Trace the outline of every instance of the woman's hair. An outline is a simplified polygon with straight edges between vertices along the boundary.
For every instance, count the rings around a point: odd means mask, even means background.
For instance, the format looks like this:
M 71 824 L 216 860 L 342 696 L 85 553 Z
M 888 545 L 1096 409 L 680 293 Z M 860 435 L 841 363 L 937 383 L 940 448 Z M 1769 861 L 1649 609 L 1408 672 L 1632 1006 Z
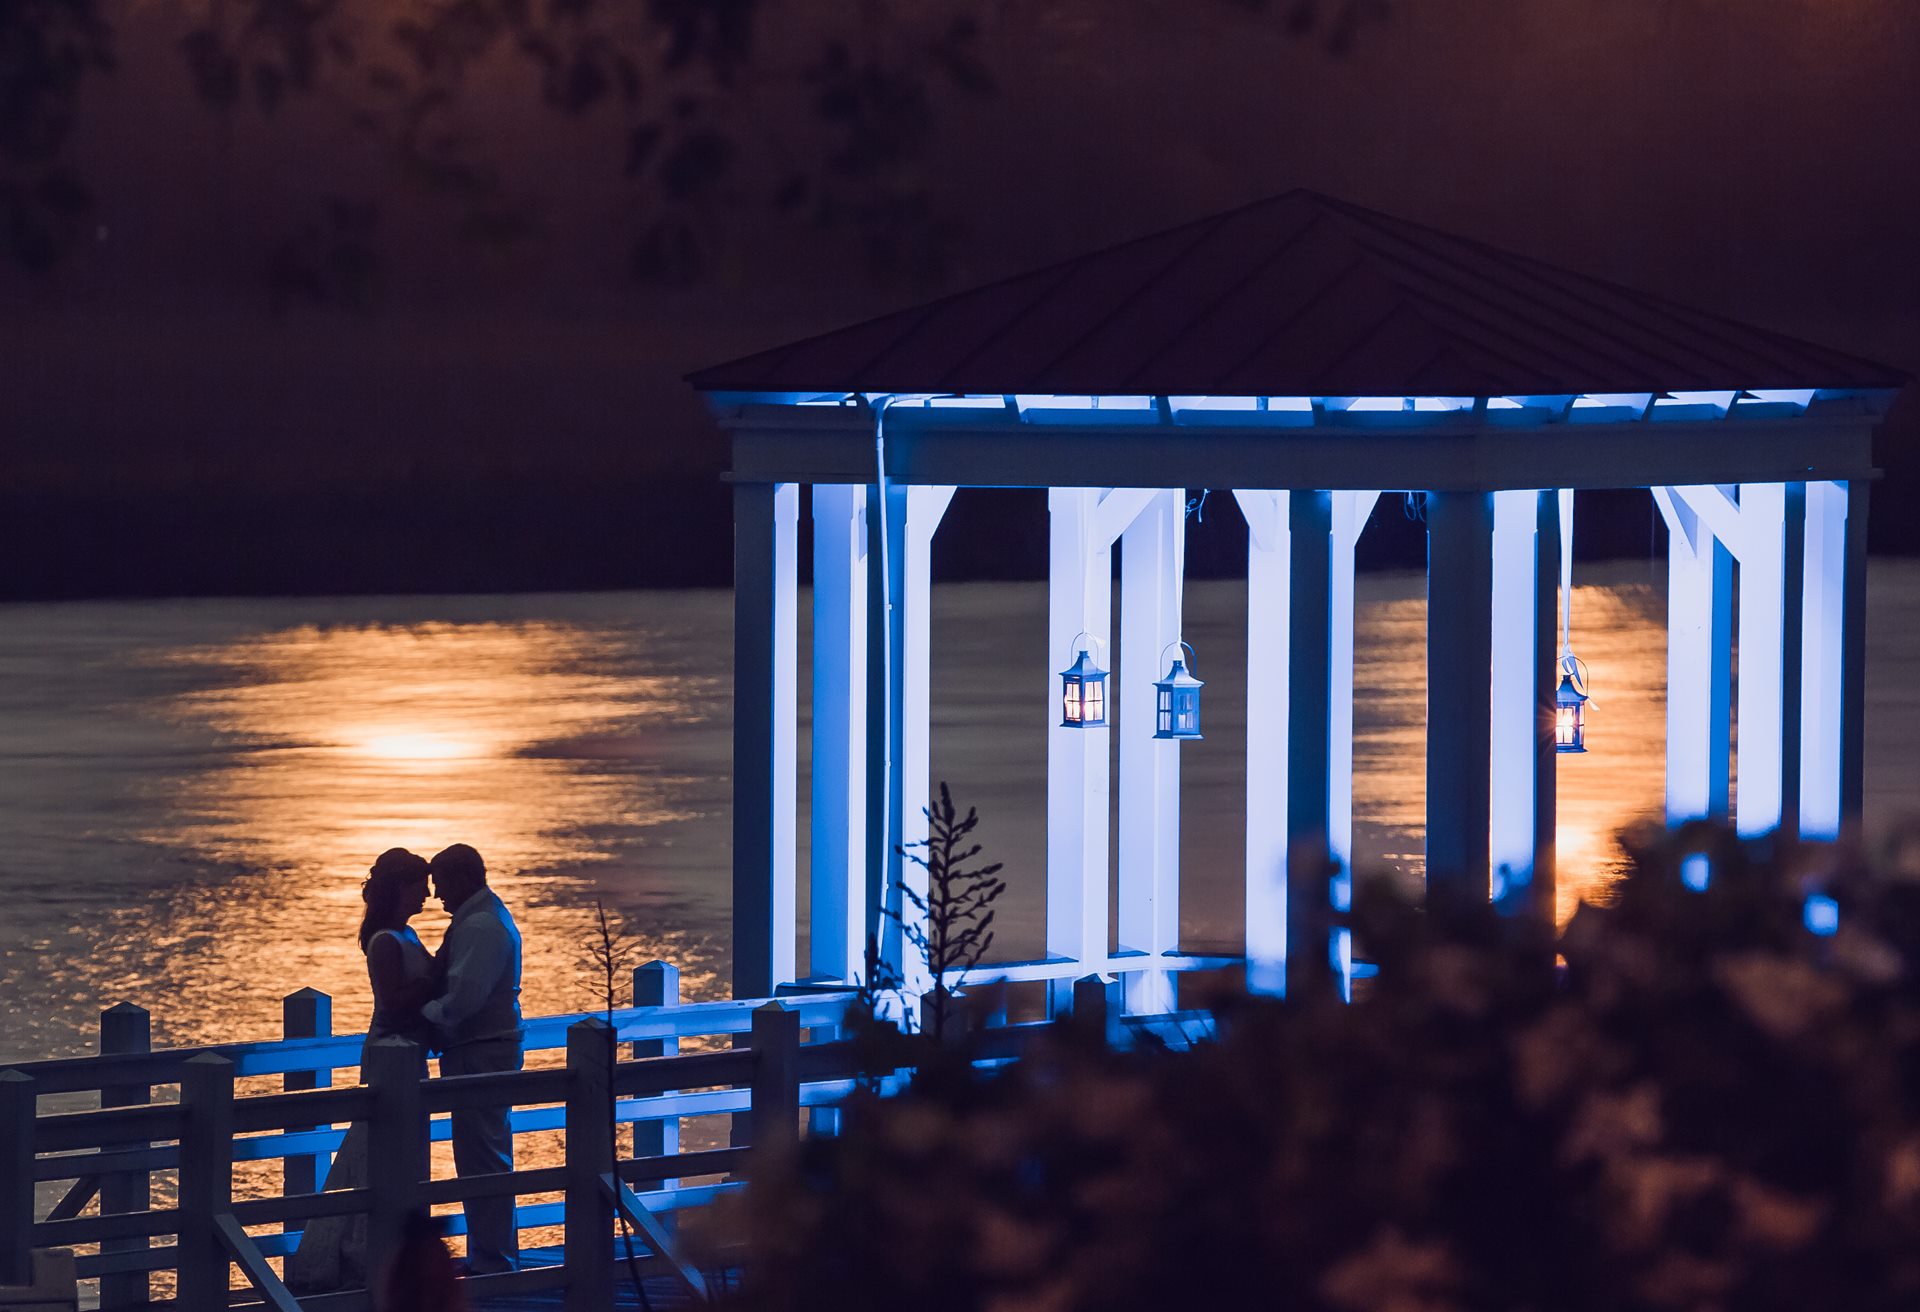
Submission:
M 362 886 L 361 895 L 366 908 L 359 930 L 359 941 L 364 954 L 368 949 L 372 938 L 380 929 L 392 927 L 396 917 L 396 907 L 414 883 L 427 881 L 430 867 L 426 859 L 404 848 L 397 847 L 383 852 L 373 864 Z

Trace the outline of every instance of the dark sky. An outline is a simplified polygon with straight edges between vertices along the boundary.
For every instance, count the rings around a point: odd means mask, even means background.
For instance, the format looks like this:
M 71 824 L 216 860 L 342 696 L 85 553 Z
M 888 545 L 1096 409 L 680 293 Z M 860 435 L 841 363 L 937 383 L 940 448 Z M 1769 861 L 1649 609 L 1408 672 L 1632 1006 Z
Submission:
M 925 297 L 927 287 L 873 281 L 851 239 L 724 207 L 725 256 L 696 287 L 638 286 L 626 273 L 635 202 L 619 176 L 620 136 L 609 121 L 560 122 L 502 76 L 472 97 L 468 120 L 543 231 L 505 250 L 460 242 L 446 202 L 400 177 L 327 96 L 225 121 L 197 104 L 175 46 L 196 7 L 181 0 L 118 4 L 120 71 L 89 87 L 72 153 L 100 197 L 97 238 L 47 279 L 0 272 L 0 501 L 10 594 L 586 585 L 724 580 L 727 536 L 717 436 L 678 377 L 686 370 Z M 977 281 L 1304 185 L 1920 371 L 1920 6 L 1892 0 L 1400 0 L 1342 56 L 1283 32 L 1280 19 L 1202 0 L 983 5 L 998 93 L 984 100 L 945 99 L 924 174 L 942 216 L 963 232 L 953 283 Z M 267 310 L 266 253 L 334 194 L 377 199 L 385 270 L 376 311 Z M 1880 455 L 1894 476 L 1875 508 L 1880 545 L 1920 548 L 1895 509 L 1902 485 L 1920 482 L 1897 433 Z M 768 70 L 811 29 L 805 3 L 787 0 L 767 34 Z M 750 111 L 776 121 L 795 107 L 769 74 Z

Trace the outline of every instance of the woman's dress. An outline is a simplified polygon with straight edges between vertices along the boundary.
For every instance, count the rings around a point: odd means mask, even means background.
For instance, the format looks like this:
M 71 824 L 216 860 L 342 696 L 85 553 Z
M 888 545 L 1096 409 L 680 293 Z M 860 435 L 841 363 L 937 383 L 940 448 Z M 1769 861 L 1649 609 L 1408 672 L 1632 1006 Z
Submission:
M 312 1219 L 305 1228 L 297 1248 L 286 1260 L 287 1285 L 297 1292 L 316 1292 L 369 1285 L 367 1219 L 365 1211 Z M 407 1006 L 397 997 L 384 997 L 376 980 L 373 1014 L 365 1042 L 396 1036 L 412 1039 L 422 1047 L 422 1072 L 425 1076 L 426 1036 L 418 1018 L 418 1005 Z M 352 1123 L 329 1169 L 323 1188 L 328 1191 L 363 1188 L 367 1182 L 369 1128 L 365 1122 Z M 386 935 L 395 938 L 400 946 L 403 985 L 411 990 L 427 982 L 434 970 L 434 960 L 411 927 L 378 931 L 368 945 L 370 964 L 373 944 Z

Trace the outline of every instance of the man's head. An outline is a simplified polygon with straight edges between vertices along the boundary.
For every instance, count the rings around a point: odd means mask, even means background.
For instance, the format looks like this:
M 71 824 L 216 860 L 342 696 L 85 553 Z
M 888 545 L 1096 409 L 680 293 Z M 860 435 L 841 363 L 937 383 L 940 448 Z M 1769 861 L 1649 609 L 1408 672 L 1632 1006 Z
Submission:
M 435 855 L 430 863 L 435 895 L 450 914 L 486 885 L 486 868 L 481 856 L 471 845 L 453 844 Z

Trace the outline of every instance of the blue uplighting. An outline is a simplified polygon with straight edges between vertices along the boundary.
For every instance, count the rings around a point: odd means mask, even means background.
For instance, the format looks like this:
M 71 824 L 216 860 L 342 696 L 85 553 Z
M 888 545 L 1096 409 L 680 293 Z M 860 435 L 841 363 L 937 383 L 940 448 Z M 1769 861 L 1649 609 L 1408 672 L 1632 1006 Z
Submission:
M 1709 885 L 1711 873 L 1710 861 L 1706 854 L 1696 853 L 1684 858 L 1681 865 L 1681 878 L 1684 885 L 1694 892 L 1704 892 Z
M 1812 933 L 1819 936 L 1830 936 L 1836 933 L 1839 925 L 1839 905 L 1832 897 L 1814 893 L 1806 898 L 1803 913 L 1804 926 Z

